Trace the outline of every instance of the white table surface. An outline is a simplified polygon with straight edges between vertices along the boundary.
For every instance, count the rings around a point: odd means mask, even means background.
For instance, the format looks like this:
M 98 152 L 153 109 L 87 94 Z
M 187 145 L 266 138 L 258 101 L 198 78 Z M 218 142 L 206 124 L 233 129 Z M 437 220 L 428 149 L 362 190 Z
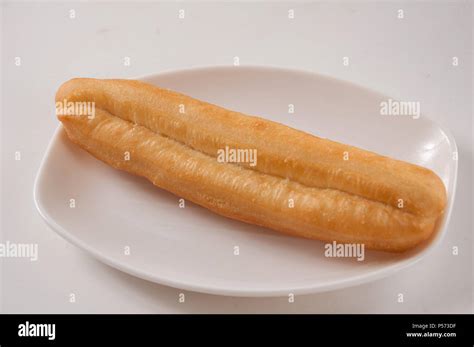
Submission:
M 153 3 L 6 3 L 2 4 L 1 73 L 1 137 L 1 229 L 3 242 L 38 243 L 40 259 L 34 263 L 26 259 L 1 258 L 1 312 L 12 313 L 255 313 L 460 313 L 473 311 L 473 260 L 472 181 L 473 177 L 472 2 L 428 2 L 392 3 L 362 2 L 326 3 Z M 451 130 L 459 146 L 459 170 L 457 195 L 448 234 L 440 246 L 419 263 L 388 278 L 359 286 L 330 292 L 296 297 L 293 304 L 285 298 L 234 298 L 186 292 L 185 303 L 178 303 L 179 290 L 151 283 L 117 271 L 95 260 L 51 231 L 44 223 L 35 208 L 33 200 L 33 182 L 46 147 L 58 123 L 54 115 L 54 93 L 61 83 L 72 77 L 126 78 L 160 71 L 206 65 L 231 65 L 236 55 L 242 64 L 272 65 L 310 70 L 357 83 L 402 100 L 421 102 L 422 112 Z M 185 19 L 178 19 L 178 9 L 185 9 Z M 288 9 L 295 9 L 295 19 L 288 19 Z M 350 66 L 343 66 L 343 56 L 349 57 Z M 404 303 L 398 303 L 398 293 L 404 293 Z M 404 10 L 404 19 L 397 18 L 399 8 Z M 124 66 L 124 57 L 130 57 L 131 66 Z M 459 66 L 452 66 L 453 56 L 458 57 Z M 15 161 L 15 151 L 21 151 L 21 160 Z M 21 57 L 21 66 L 15 66 L 15 57 Z M 453 255 L 453 246 L 459 247 L 459 255 Z M 70 18 L 70 9 L 75 9 L 75 19 Z M 69 302 L 71 292 L 77 301 Z

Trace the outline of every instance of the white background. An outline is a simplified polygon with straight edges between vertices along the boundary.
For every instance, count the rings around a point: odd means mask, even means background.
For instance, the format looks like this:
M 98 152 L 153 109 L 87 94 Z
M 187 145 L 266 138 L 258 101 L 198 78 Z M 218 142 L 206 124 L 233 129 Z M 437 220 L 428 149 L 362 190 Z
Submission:
M 36 263 L 25 259 L 1 258 L 1 312 L 180 313 L 227 312 L 382 313 L 444 313 L 473 311 L 472 156 L 472 94 L 472 4 L 467 2 L 377 3 L 373 2 L 315 3 L 133 3 L 94 3 L 75 3 L 6 3 L 2 5 L 1 72 L 2 103 L 1 218 L 2 242 L 39 243 L 39 259 Z M 127 78 L 166 70 L 206 65 L 231 65 L 235 56 L 239 56 L 241 65 L 250 64 L 271 65 L 310 70 L 354 82 L 402 100 L 421 102 L 422 113 L 451 129 L 459 148 L 459 171 L 457 195 L 448 234 L 441 246 L 416 265 L 388 278 L 356 287 L 321 294 L 298 296 L 292 304 L 285 298 L 230 298 L 186 292 L 186 303 L 178 303 L 179 289 L 165 287 L 129 276 L 100 263 L 59 237 L 44 224 L 35 208 L 33 200 L 33 182 L 46 147 L 58 123 L 54 115 L 54 93 L 61 83 L 72 77 Z M 288 9 L 295 9 L 295 19 L 288 20 Z M 178 19 L 178 9 L 185 9 L 185 19 Z M 124 57 L 130 57 L 132 66 L 124 66 Z M 76 303 L 69 303 L 70 292 L 76 295 Z M 459 57 L 459 66 L 452 66 L 453 56 Z M 343 66 L 343 56 L 349 57 L 350 66 Z M 21 161 L 15 161 L 15 151 L 21 151 Z M 399 8 L 404 10 L 404 19 L 397 18 Z M 399 292 L 404 294 L 404 303 L 397 302 Z M 459 247 L 459 255 L 452 255 L 453 246 Z M 70 9 L 75 9 L 76 19 L 70 19 Z M 15 57 L 21 57 L 21 66 L 15 66 Z

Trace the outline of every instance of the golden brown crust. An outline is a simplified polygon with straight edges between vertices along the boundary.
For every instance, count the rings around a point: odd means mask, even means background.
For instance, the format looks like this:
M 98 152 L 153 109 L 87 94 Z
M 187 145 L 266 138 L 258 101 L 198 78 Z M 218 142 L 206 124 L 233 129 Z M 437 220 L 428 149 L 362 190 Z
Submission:
M 64 84 L 57 93 L 56 101 L 95 101 L 96 113 L 94 120 L 81 116 L 59 116 L 71 140 L 101 160 L 115 167 L 147 178 L 158 186 L 225 216 L 299 236 L 329 241 L 364 243 L 369 248 L 391 251 L 402 251 L 413 247 L 430 236 L 446 202 L 445 188 L 439 178 L 428 169 L 313 136 L 277 123 L 227 110 L 177 93 L 161 89 L 138 81 L 75 79 Z M 216 162 L 217 151 L 225 147 L 257 149 L 258 161 L 255 167 Z M 131 160 L 123 160 L 125 151 L 131 152 Z M 403 199 L 403 209 L 398 207 L 399 199 Z M 289 207 L 289 199 L 294 200 L 294 207 Z M 343 160 L 347 152 L 350 160 Z

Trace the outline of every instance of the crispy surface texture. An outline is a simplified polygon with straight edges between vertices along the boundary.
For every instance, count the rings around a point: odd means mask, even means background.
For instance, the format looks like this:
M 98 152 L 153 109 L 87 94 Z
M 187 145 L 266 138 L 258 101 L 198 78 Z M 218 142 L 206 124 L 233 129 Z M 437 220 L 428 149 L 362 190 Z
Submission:
M 58 116 L 71 140 L 97 158 L 116 168 L 145 177 L 159 187 L 226 217 L 266 227 L 292 235 L 331 242 L 362 243 L 369 249 L 400 252 L 414 247 L 431 235 L 446 205 L 446 193 L 444 185 L 437 175 L 425 168 L 379 155 L 365 150 L 316 137 L 274 122 L 228 110 L 178 93 L 133 80 L 104 80 L 80 78 L 71 80 L 62 85 L 56 95 L 56 102 L 95 102 L 95 116 L 64 114 Z M 218 151 L 227 147 L 235 149 L 256 149 L 258 159 L 255 166 L 244 163 L 222 163 L 217 160 Z M 130 160 L 125 160 L 125 152 L 130 152 Z

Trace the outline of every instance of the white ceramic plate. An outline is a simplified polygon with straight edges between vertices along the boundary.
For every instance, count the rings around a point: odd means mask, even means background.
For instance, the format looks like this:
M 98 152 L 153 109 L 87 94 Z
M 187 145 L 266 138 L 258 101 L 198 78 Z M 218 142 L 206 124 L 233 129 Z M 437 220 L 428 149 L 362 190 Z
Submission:
M 264 117 L 319 136 L 350 144 L 430 168 L 442 178 L 447 188 L 449 200 L 446 214 L 433 238 L 414 250 L 404 254 L 390 254 L 366 251 L 365 261 L 359 262 L 354 259 L 325 258 L 323 242 L 288 237 L 266 229 L 227 219 L 188 202 L 185 209 L 178 208 L 178 197 L 155 187 L 146 180 L 112 169 L 69 142 L 62 128 L 58 128 L 44 157 L 35 185 L 35 201 L 40 214 L 54 231 L 100 260 L 127 273 L 155 282 L 188 290 L 234 296 L 275 296 L 326 291 L 358 284 L 386 276 L 421 259 L 442 240 L 451 211 L 455 189 L 457 162 L 452 159 L 456 148 L 455 141 L 448 131 L 426 118 L 414 119 L 408 116 L 380 116 L 380 102 L 388 99 L 364 88 L 313 73 L 269 67 L 210 67 L 162 73 L 141 78 L 145 81 L 235 110 Z M 294 104 L 294 115 L 288 112 L 289 104 Z M 70 208 L 70 199 L 75 199 L 75 208 Z M 235 246 L 239 247 L 239 255 L 234 255 Z M 127 246 L 131 254 L 124 254 Z

